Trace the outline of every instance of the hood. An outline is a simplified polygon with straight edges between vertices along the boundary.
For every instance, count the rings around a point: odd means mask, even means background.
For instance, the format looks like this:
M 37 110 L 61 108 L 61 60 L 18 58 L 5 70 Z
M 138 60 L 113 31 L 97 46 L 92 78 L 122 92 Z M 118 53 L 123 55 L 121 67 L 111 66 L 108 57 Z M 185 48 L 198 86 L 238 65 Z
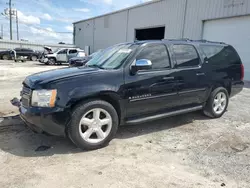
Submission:
M 40 84 L 44 84 L 50 82 L 76 76 L 85 75 L 91 74 L 103 71 L 103 70 L 98 68 L 84 67 L 76 67 L 72 68 L 64 68 L 55 70 L 51 70 L 38 73 L 28 76 L 23 83 L 24 84 L 33 89 L 38 85 Z
M 84 61 L 88 59 L 88 57 L 74 57 L 69 59 L 72 61 Z

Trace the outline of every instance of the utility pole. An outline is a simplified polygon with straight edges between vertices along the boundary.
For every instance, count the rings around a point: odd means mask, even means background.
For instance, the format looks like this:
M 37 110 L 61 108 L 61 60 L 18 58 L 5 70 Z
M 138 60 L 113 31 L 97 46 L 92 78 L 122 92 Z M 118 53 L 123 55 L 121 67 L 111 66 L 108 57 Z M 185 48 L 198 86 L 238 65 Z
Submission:
M 1 39 L 3 39 L 3 24 L 1 24 Z
M 11 0 L 9 0 L 9 11 L 10 25 L 10 40 L 12 40 L 12 4 Z
M 16 15 L 16 22 L 17 36 L 17 40 L 19 40 L 19 27 L 18 23 L 19 25 L 18 20 L 18 14 L 17 10 L 15 11 Z

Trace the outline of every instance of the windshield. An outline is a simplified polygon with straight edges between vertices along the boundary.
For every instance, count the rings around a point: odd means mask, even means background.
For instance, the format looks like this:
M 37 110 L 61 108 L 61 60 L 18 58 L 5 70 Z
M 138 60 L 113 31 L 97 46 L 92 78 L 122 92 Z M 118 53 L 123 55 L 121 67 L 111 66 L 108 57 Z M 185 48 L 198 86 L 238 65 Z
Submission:
M 53 49 L 53 53 L 56 53 L 60 50 L 62 49 L 58 48 L 54 50 Z
M 132 51 L 136 46 L 137 45 L 126 44 L 122 44 L 124 45 L 116 45 L 108 48 L 95 55 L 94 56 L 86 65 L 89 66 L 95 66 L 106 69 L 114 69 L 120 66 L 130 54 Z
M 77 57 L 85 57 L 85 53 L 83 52 L 78 52 Z

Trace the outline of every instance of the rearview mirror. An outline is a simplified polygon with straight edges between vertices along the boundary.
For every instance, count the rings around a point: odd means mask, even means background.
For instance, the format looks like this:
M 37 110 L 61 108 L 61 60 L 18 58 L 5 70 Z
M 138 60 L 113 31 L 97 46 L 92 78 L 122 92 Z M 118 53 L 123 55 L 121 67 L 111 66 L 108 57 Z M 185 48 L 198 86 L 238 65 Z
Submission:
M 152 68 L 152 62 L 150 60 L 144 59 L 140 59 L 142 60 L 137 60 L 134 65 L 131 66 L 131 71 L 134 75 L 137 71 L 142 70 L 148 70 Z

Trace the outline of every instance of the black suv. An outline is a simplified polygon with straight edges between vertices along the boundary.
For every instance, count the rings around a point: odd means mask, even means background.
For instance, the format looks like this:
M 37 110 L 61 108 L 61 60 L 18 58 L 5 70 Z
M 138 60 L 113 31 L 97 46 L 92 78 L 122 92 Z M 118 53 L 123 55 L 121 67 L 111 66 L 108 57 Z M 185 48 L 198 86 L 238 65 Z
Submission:
M 41 53 L 28 48 L 15 48 L 14 50 L 16 51 L 16 55 L 19 56 L 25 56 L 30 60 L 35 61 L 39 58 Z M 4 60 L 7 60 L 12 58 L 13 56 L 12 50 L 7 50 L 3 51 L 0 51 L 0 58 Z
M 43 132 L 59 136 L 66 135 L 79 147 L 85 149 L 96 149 L 107 145 L 115 135 L 119 125 L 135 124 L 194 111 L 203 110 L 206 115 L 215 118 L 221 117 L 225 112 L 229 102 L 229 98 L 240 92 L 243 87 L 244 68 L 239 56 L 233 47 L 228 44 L 205 41 L 179 40 L 163 40 L 161 41 L 143 41 L 131 43 L 119 44 L 103 50 L 99 58 L 93 58 L 84 67 L 66 68 L 39 73 L 27 77 L 23 83 L 22 97 L 20 111 L 22 118 L 30 128 L 39 133 Z

